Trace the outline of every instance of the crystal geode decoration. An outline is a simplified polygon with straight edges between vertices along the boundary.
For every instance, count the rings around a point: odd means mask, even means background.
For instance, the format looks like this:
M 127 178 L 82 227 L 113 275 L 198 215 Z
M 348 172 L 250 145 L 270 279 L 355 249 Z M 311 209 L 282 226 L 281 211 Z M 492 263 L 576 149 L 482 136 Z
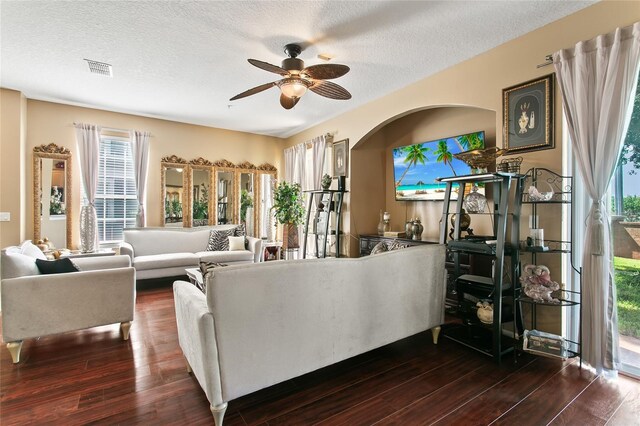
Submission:
M 465 210 L 469 213 L 484 213 L 487 201 L 486 197 L 478 192 L 478 185 L 474 184 L 471 192 L 465 198 L 463 203 Z

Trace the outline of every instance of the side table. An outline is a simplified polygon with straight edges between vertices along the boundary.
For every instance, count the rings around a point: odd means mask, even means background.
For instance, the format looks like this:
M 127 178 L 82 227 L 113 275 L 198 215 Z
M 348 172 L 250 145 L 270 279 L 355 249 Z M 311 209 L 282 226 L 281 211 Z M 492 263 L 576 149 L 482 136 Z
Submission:
M 280 260 L 281 259 L 280 248 L 282 247 L 283 243 L 282 241 L 269 241 L 263 240 L 262 243 L 262 247 L 261 251 L 260 262 L 264 262 L 265 260 L 265 252 L 267 248 L 276 248 L 276 260 Z
M 186 268 L 185 271 L 191 283 L 193 284 L 201 290 L 205 289 L 204 288 L 204 285 L 202 273 L 200 269 L 198 268 Z

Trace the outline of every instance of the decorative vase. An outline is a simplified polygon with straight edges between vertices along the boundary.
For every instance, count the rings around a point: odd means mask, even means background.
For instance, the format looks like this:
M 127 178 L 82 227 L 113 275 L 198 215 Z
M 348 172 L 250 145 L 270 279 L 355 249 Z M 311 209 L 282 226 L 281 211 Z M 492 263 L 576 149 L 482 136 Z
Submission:
M 477 312 L 477 316 L 482 323 L 487 324 L 493 324 L 493 305 L 487 302 L 477 302 L 476 306 L 478 308 Z
M 470 194 L 467 195 L 464 199 L 463 204 L 466 210 L 471 213 L 484 213 L 487 201 L 486 197 L 478 192 L 478 185 L 474 184 Z
M 286 249 L 295 249 L 299 248 L 298 227 L 297 225 L 289 223 L 290 224 L 284 224 L 283 233 L 283 247 L 286 251 Z
M 321 181 L 321 185 L 323 190 L 327 190 L 330 188 L 332 181 L 332 179 L 330 175 L 326 174 L 322 177 Z
M 92 205 L 82 206 L 80 217 L 80 224 L 81 246 L 81 251 L 85 253 L 90 252 L 94 252 L 96 248 L 96 227 L 96 218 L 95 209 Z
M 409 219 L 405 224 L 405 230 L 406 238 L 412 238 L 413 234 L 413 229 L 412 231 L 413 223 L 413 219 Z
M 469 227 L 471 222 L 471 218 L 469 214 L 466 213 L 465 209 L 462 209 L 462 214 L 460 222 L 460 231 L 466 231 Z M 455 226 L 456 214 L 455 214 L 451 216 L 451 224 L 455 229 Z
M 421 237 L 424 230 L 424 228 L 419 218 L 416 218 L 413 223 L 412 230 L 412 239 L 415 240 L 421 240 Z
M 384 234 L 384 223 L 382 209 L 380 212 L 380 219 L 377 227 L 377 231 L 378 235 L 383 236 Z

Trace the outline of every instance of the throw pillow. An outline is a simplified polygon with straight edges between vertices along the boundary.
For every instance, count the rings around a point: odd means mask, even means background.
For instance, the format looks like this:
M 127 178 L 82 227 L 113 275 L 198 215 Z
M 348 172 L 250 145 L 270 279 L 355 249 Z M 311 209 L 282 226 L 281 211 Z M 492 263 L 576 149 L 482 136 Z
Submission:
M 31 257 L 35 259 L 39 259 L 46 260 L 46 256 L 37 246 L 33 244 L 31 240 L 26 240 L 19 246 L 14 248 L 21 254 Z
M 398 250 L 406 248 L 407 246 L 402 243 L 399 242 L 395 240 L 389 245 L 388 250 L 391 251 Z
M 232 228 L 227 230 L 219 230 L 211 229 L 209 239 L 206 251 L 229 251 L 229 237 L 233 236 L 236 228 Z
M 388 251 L 388 248 L 384 241 L 381 241 L 375 245 L 371 251 L 371 253 L 369 254 L 373 255 L 384 252 Z
M 14 253 L 8 250 L 2 254 L 2 279 L 13 278 L 25 276 L 39 275 L 40 272 L 33 257 L 22 254 L 18 251 Z
M 230 236 L 228 237 L 229 241 L 229 251 L 234 251 L 245 250 L 245 237 L 243 236 Z
M 216 268 L 228 266 L 229 265 L 221 263 L 213 262 L 200 262 L 200 270 L 202 274 L 202 287 L 195 285 L 199 288 L 206 294 L 206 283 L 209 276 L 213 271 Z
M 237 226 L 235 229 L 235 236 L 246 236 L 246 225 L 243 223 L 242 223 L 238 225 Z
M 43 274 L 50 274 L 67 273 L 81 271 L 69 258 L 63 258 L 56 260 L 48 260 L 36 259 L 36 264 L 39 270 Z

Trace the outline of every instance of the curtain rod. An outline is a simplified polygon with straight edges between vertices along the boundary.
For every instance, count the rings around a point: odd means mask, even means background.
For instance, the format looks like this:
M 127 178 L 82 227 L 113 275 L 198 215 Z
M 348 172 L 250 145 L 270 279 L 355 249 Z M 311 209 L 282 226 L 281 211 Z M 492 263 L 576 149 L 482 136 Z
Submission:
M 546 55 L 545 58 L 545 62 L 541 64 L 538 64 L 536 68 L 542 68 L 553 64 L 553 59 L 552 55 Z
M 111 132 L 118 132 L 123 133 L 130 134 L 132 130 L 116 128 L 111 127 L 107 127 L 99 126 L 101 131 L 103 130 Z M 81 123 L 78 123 L 74 122 L 73 125 L 75 126 Z

